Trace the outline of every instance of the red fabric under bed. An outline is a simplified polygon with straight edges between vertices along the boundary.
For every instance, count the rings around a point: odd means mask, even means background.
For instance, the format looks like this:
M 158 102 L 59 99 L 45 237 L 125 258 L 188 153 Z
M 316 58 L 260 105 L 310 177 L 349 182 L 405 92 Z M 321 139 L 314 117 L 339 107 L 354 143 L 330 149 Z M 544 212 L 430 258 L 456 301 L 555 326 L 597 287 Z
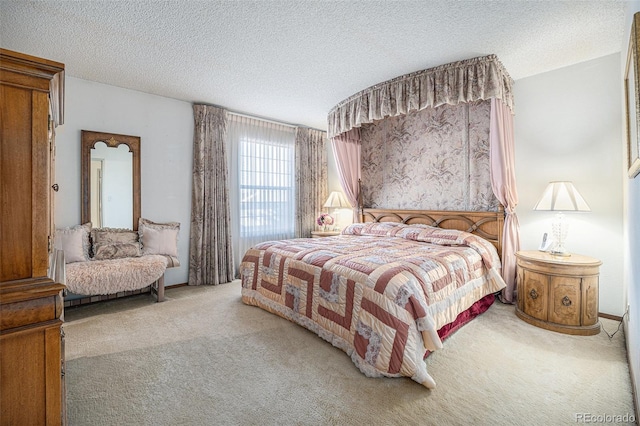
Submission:
M 464 325 L 469 322 L 477 316 L 485 312 L 495 301 L 495 294 L 489 294 L 476 302 L 468 309 L 460 313 L 453 322 L 445 325 L 437 331 L 441 340 L 443 341 Z M 426 351 L 425 358 L 432 352 L 430 351 Z

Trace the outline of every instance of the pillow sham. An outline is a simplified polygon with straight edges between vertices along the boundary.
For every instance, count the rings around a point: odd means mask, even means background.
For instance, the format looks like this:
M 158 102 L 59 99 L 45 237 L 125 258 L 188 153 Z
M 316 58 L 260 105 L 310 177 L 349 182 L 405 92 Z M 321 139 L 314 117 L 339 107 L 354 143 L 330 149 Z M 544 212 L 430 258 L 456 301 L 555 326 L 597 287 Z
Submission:
M 135 243 L 139 242 L 137 232 L 130 229 L 118 228 L 111 228 L 105 227 L 103 228 L 94 228 L 91 233 L 93 244 L 118 243 Z
M 405 239 L 429 243 L 447 246 L 467 246 L 472 248 L 480 254 L 489 269 L 500 266 L 500 259 L 496 249 L 492 243 L 481 237 L 461 230 L 439 228 L 424 224 L 405 224 L 394 222 L 369 222 L 365 223 L 353 223 L 343 230 L 342 234 L 347 235 L 380 236 L 405 238 Z
M 97 228 L 93 229 L 91 234 L 93 243 L 93 260 L 104 260 L 128 257 L 137 257 L 141 256 L 141 247 L 138 238 L 138 233 L 129 229 L 117 228 L 109 228 Z
M 395 222 L 368 222 L 366 223 L 356 223 L 352 224 L 343 230 L 342 235 L 358 235 L 381 236 L 397 237 L 436 244 L 443 245 L 457 245 L 464 244 L 464 240 L 471 234 L 461 230 L 439 228 L 424 224 L 406 224 Z
M 141 257 L 141 250 L 140 243 L 136 242 L 137 243 L 110 243 L 94 244 L 94 260 L 106 260 L 131 257 Z
M 142 251 L 143 255 L 147 255 L 152 254 L 178 257 L 177 246 L 178 237 L 180 226 L 180 222 L 157 223 L 140 217 L 138 228 L 139 237 L 142 245 Z
M 85 224 L 62 228 L 57 228 L 54 239 L 54 248 L 63 250 L 65 254 L 65 263 L 70 263 L 90 260 L 89 248 L 90 250 L 90 242 L 89 237 L 91 230 L 92 224 L 89 222 Z
M 366 223 L 353 223 L 346 227 L 342 232 L 343 235 L 361 235 L 382 236 L 386 236 L 393 230 L 407 225 L 395 222 L 368 222 Z

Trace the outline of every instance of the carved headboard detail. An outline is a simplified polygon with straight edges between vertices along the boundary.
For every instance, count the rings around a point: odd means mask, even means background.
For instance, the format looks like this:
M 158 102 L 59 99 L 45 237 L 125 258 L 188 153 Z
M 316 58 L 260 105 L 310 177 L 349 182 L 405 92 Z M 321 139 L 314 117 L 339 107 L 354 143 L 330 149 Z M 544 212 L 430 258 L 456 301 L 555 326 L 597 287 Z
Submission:
M 504 220 L 504 210 L 502 206 L 495 212 L 461 211 L 404 210 L 362 208 L 360 214 L 360 222 L 394 222 L 408 224 L 424 224 L 445 229 L 456 229 L 477 235 L 491 242 L 496 248 L 500 257 L 502 253 L 502 247 Z

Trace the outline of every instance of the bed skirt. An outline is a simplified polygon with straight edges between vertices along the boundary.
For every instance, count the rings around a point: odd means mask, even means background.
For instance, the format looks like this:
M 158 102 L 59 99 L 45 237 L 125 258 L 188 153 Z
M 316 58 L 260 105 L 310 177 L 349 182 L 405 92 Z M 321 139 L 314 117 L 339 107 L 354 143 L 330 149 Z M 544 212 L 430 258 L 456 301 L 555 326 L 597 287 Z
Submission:
M 475 318 L 488 310 L 495 300 L 495 294 L 489 294 L 476 302 L 469 308 L 459 314 L 453 322 L 445 325 L 438 330 L 438 334 L 441 340 L 443 341 L 453 334 L 463 326 L 471 321 Z M 424 357 L 425 359 L 433 352 L 427 350 Z

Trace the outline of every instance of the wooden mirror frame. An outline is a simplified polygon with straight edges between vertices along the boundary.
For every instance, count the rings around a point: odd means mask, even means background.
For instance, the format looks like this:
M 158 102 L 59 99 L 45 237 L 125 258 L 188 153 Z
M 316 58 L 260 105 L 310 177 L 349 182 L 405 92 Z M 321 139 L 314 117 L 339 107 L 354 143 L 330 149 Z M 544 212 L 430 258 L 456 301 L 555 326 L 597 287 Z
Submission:
M 629 47 L 624 78 L 625 98 L 626 134 L 628 178 L 635 178 L 640 172 L 640 62 L 640 12 L 634 13 L 630 34 Z
M 97 142 L 103 142 L 109 147 L 117 148 L 121 144 L 127 145 L 132 154 L 133 178 L 133 197 L 132 228 L 135 231 L 138 227 L 138 222 L 141 215 L 141 202 L 140 145 L 140 137 L 134 136 L 82 130 L 81 137 L 81 223 L 86 223 L 91 221 L 91 194 L 90 185 L 91 150 Z

